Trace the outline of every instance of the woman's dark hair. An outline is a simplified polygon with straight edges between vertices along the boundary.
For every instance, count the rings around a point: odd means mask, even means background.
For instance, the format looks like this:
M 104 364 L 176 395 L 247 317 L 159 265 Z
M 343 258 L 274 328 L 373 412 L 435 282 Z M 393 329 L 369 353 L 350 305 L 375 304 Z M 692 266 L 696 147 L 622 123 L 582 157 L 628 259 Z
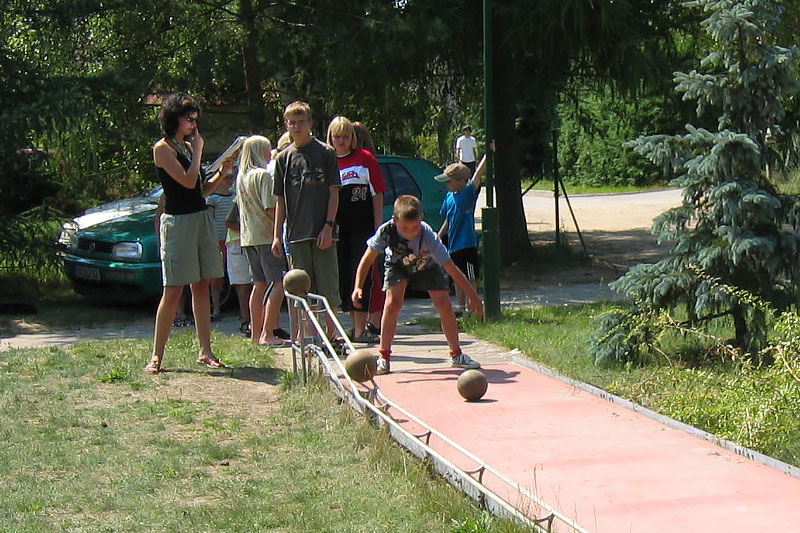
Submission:
M 180 117 L 193 112 L 200 114 L 200 108 L 198 103 L 186 93 L 182 92 L 169 94 L 163 101 L 159 113 L 159 121 L 163 135 L 169 137 L 174 136 L 178 128 L 178 122 Z
M 374 155 L 377 153 L 375 144 L 373 138 L 364 124 L 360 122 L 352 122 L 355 131 L 357 148 L 369 151 Z

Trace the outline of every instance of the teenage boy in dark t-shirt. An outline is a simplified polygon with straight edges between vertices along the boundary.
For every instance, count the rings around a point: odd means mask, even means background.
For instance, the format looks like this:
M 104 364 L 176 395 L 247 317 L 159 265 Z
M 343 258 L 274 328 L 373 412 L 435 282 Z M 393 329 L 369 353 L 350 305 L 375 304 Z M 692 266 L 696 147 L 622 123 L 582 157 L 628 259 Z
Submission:
M 278 155 L 276 159 L 273 192 L 278 199 L 272 249 L 276 256 L 283 256 L 282 227 L 286 221 L 286 240 L 292 268 L 305 269 L 311 280 L 311 292 L 324 296 L 334 310 L 341 305 L 338 282 L 338 263 L 334 229 L 338 207 L 340 180 L 337 159 L 332 147 L 311 136 L 313 124 L 310 106 L 304 102 L 294 102 L 285 108 L 284 119 L 293 143 Z M 330 323 L 327 331 L 334 331 Z

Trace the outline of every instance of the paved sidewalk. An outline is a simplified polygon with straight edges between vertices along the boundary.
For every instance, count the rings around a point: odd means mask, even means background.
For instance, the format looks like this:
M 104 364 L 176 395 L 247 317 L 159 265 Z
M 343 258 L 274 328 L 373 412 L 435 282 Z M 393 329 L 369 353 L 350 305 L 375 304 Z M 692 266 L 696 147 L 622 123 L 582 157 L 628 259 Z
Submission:
M 59 346 L 95 340 L 141 339 L 152 337 L 154 317 L 127 324 L 92 328 L 70 329 L 28 334 L 21 334 L 7 338 L 0 338 L 0 349 L 46 346 Z M 548 288 L 501 291 L 501 305 L 505 307 L 523 307 L 577 304 L 603 300 L 619 299 L 619 295 L 610 290 L 606 284 L 592 283 L 590 284 L 567 284 Z M 407 299 L 400 317 L 400 323 L 412 321 L 421 316 L 437 316 L 429 299 Z M 221 320 L 212 324 L 212 330 L 219 333 L 238 334 L 239 323 L 236 317 L 224 316 Z M 349 318 L 340 312 L 340 321 L 349 328 Z M 281 324 L 285 327 L 289 324 L 285 311 L 281 318 Z M 193 331 L 193 326 L 173 329 L 173 331 Z

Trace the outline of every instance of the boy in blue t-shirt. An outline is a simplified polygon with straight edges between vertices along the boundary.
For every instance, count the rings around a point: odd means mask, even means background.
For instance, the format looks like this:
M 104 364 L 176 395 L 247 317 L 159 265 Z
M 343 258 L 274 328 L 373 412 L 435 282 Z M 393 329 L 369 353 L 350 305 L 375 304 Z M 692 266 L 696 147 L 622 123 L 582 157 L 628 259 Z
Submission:
M 447 235 L 448 251 L 453 261 L 468 279 L 474 288 L 479 274 L 479 259 L 474 224 L 474 213 L 486 164 L 485 154 L 479 164 L 471 181 L 469 168 L 462 163 L 455 163 L 448 166 L 442 174 L 435 176 L 436 181 L 445 182 L 448 190 L 439 213 L 445 220 L 437 233 L 442 242 Z M 466 293 L 456 284 L 456 314 L 468 309 Z M 494 151 L 494 142 L 489 146 Z
M 393 217 L 379 227 L 374 235 L 367 240 L 367 247 L 357 267 L 355 283 L 351 298 L 355 307 L 360 308 L 364 283 L 372 265 L 381 252 L 385 252 L 385 281 L 386 297 L 381 325 L 380 344 L 377 374 L 389 374 L 391 349 L 397 325 L 397 320 L 403 305 L 406 288 L 428 291 L 431 299 L 440 316 L 442 327 L 450 349 L 451 365 L 458 368 L 479 368 L 480 364 L 461 351 L 458 333 L 458 327 L 447 290 L 446 272 L 452 276 L 456 283 L 467 294 L 472 309 L 479 317 L 483 317 L 483 305 L 477 293 L 463 274 L 454 264 L 443 245 L 429 225 L 423 222 L 421 205 L 416 197 L 405 195 L 397 198 L 394 204 Z

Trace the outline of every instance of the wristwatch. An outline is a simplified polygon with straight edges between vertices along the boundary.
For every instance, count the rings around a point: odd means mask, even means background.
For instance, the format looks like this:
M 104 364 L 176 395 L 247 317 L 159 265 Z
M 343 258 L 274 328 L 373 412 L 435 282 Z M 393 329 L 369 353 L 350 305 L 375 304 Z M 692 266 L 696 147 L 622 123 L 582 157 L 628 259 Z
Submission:
M 332 228 L 334 227 L 335 221 L 331 220 L 327 220 L 326 219 L 325 224 L 331 227 Z

